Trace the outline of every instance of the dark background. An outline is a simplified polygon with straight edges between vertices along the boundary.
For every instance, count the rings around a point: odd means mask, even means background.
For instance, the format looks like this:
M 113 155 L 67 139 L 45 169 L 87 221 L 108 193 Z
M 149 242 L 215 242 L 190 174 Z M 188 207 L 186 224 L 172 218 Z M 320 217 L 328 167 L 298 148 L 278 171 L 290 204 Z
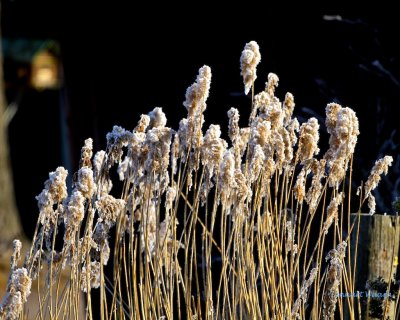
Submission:
M 40 192 L 49 172 L 63 164 L 73 173 L 77 168 L 80 149 L 85 138 L 94 137 L 96 150 L 105 149 L 105 136 L 115 124 L 133 130 L 140 115 L 148 112 L 156 106 L 164 107 L 170 127 L 177 128 L 180 119 L 185 116 L 185 109 L 182 105 L 186 88 L 195 80 L 198 68 L 205 64 L 211 67 L 213 75 L 205 127 L 212 123 L 219 123 L 226 132 L 227 112 L 231 106 L 239 108 L 244 126 L 250 111 L 250 97 L 244 97 L 239 58 L 245 43 L 254 40 L 260 44 L 262 60 L 257 73 L 256 92 L 262 90 L 269 71 L 281 77 L 277 95 L 283 98 L 286 91 L 294 93 L 296 105 L 295 114 L 302 121 L 313 115 L 321 122 L 322 154 L 325 150 L 327 137 L 324 125 L 324 110 L 327 103 L 334 101 L 354 109 L 359 117 L 361 133 L 355 159 L 355 183 L 365 180 L 376 159 L 386 154 L 393 155 L 395 162 L 389 176 L 378 189 L 378 211 L 391 213 L 391 201 L 399 195 L 400 173 L 398 120 L 397 111 L 400 101 L 400 72 L 398 43 L 400 24 L 395 11 L 387 8 L 386 12 L 357 13 L 334 9 L 268 8 L 246 5 L 233 13 L 204 7 L 199 3 L 192 4 L 193 8 L 176 8 L 150 3 L 140 9 L 117 3 L 102 7 L 97 3 L 88 9 L 77 4 L 13 1 L 2 1 L 2 32 L 4 38 L 55 39 L 60 43 L 64 77 L 62 90 L 35 91 L 21 84 L 8 83 L 8 101 L 18 101 L 18 112 L 10 124 L 9 133 L 17 201 L 26 233 L 31 236 L 38 212 L 34 197 Z M 326 19 L 326 15 L 341 15 L 342 21 Z M 65 117 L 66 131 L 61 132 L 61 123 Z M 66 114 L 60 121 L 60 110 Z M 62 137 L 67 137 L 67 147 Z

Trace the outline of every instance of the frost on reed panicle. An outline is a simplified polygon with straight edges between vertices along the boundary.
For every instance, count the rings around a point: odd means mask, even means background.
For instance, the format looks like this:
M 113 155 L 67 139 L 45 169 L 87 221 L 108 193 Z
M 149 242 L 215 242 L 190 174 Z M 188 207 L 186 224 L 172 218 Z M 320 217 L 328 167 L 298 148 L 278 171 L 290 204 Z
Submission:
M 381 180 L 380 175 L 383 174 L 387 175 L 389 166 L 392 166 L 393 158 L 390 156 L 385 156 L 383 159 L 377 160 L 374 166 L 371 171 L 370 175 L 364 186 L 365 192 L 365 198 L 368 198 L 368 206 L 370 210 L 370 214 L 375 213 L 375 198 L 371 193 L 377 186 L 380 180 Z
M 32 279 L 28 274 L 27 269 L 23 267 L 18 269 L 17 265 L 20 259 L 21 252 L 22 246 L 20 240 L 14 240 L 13 245 L 13 252 L 11 258 L 11 272 L 8 281 L 6 290 L 6 294 L 0 306 L 0 315 L 1 319 L 18 319 L 23 309 L 23 305 L 26 301 L 31 292 Z
M 245 47 L 242 53 L 240 58 L 241 68 L 241 75 L 243 76 L 243 80 L 245 88 L 245 94 L 248 94 L 255 81 L 257 77 L 256 72 L 256 68 L 261 60 L 261 56 L 258 45 L 255 41 L 251 41 L 245 45 Z
M 343 264 L 343 260 L 345 256 L 347 243 L 343 242 L 338 245 L 336 249 L 331 250 L 326 257 L 326 261 L 329 261 L 329 266 L 327 271 L 326 282 L 326 287 L 323 298 L 323 319 L 332 319 L 334 315 L 339 295 L 339 287 L 342 280 Z
M 67 170 L 61 167 L 50 173 L 43 190 L 37 197 L 39 213 L 35 234 L 22 266 L 18 267 L 21 245 L 15 241 L 7 292 L 1 305 L 0 314 L 5 319 L 16 319 L 23 314 L 23 306 L 30 293 L 32 280 L 40 278 L 35 289 L 39 294 L 39 318 L 78 318 L 78 308 L 84 294 L 86 318 L 93 319 L 95 308 L 101 319 L 307 319 L 331 318 L 346 306 L 354 316 L 358 307 L 353 298 L 336 303 L 339 286 L 348 292 L 354 288 L 354 265 L 351 255 L 345 255 L 352 226 L 348 218 L 352 208 L 342 200 L 351 194 L 345 192 L 359 131 L 357 118 L 353 110 L 331 102 L 326 108 L 326 127 L 329 134 L 329 149 L 319 158 L 320 123 L 314 117 L 301 124 L 294 116 L 295 101 L 292 93 L 287 93 L 282 101 L 275 95 L 279 80 L 276 74 L 270 72 L 264 90 L 254 95 L 248 110 L 249 117 L 248 126 L 241 127 L 239 110 L 231 107 L 227 114 L 229 121 L 228 129 L 212 123 L 204 131 L 206 104 L 211 86 L 211 68 L 203 65 L 199 70 L 196 80 L 187 90 L 183 104 L 187 112 L 176 131 L 167 126 L 167 117 L 159 106 L 141 117 L 132 132 L 116 125 L 107 135 L 106 150 L 93 151 L 93 139 L 84 140 L 78 170 L 72 176 L 72 186 L 67 190 Z M 248 42 L 239 58 L 246 94 L 254 87 L 257 66 L 261 59 L 258 43 Z M 368 206 L 373 207 L 372 191 L 393 160 L 386 157 L 376 163 L 366 183 L 362 204 L 368 199 Z M 61 286 L 60 278 L 66 274 L 68 281 Z M 94 289 L 99 291 L 100 299 L 91 294 Z M 227 130 L 229 141 L 225 141 L 222 132 Z M 113 189 L 114 184 L 119 186 L 120 195 Z M 322 258 L 328 250 L 327 262 Z

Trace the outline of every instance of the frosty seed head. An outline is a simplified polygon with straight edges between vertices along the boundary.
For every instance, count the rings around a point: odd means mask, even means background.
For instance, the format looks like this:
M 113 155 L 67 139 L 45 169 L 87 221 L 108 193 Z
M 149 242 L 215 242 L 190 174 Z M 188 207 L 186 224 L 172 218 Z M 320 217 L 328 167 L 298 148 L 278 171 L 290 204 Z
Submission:
M 239 122 L 239 113 L 237 109 L 235 108 L 231 108 L 228 112 L 229 123 L 228 128 L 228 135 L 234 145 L 237 141 L 240 137 L 239 138 L 240 133 Z
M 64 217 L 64 222 L 66 226 L 72 227 L 77 229 L 79 225 L 82 221 L 84 217 L 85 209 L 84 205 L 85 201 L 85 198 L 80 191 L 76 190 L 72 193 L 72 194 L 70 198 L 68 199 L 66 207 L 66 213 Z
M 338 208 L 341 204 L 343 200 L 343 193 L 340 193 L 340 194 L 333 198 L 327 208 L 327 217 L 325 222 L 323 228 L 324 233 L 327 234 L 330 227 L 334 221 L 337 222 L 338 216 Z
M 307 122 L 302 124 L 300 128 L 299 146 L 297 152 L 297 159 L 303 162 L 306 160 L 310 159 L 315 155 L 319 153 L 318 143 L 319 139 L 319 126 L 318 122 L 316 118 L 310 118 Z
M 11 258 L 11 268 L 12 270 L 16 269 L 18 263 L 20 259 L 21 254 L 22 244 L 18 239 L 15 239 L 13 242 L 13 252 Z
M 163 113 L 162 108 L 157 107 L 153 109 L 148 115 L 150 119 L 150 123 L 149 124 L 150 128 L 157 127 L 165 127 L 166 123 L 167 123 L 167 119 L 164 112 Z M 144 123 L 140 126 L 144 126 L 145 123 Z M 148 119 L 142 119 L 145 121 Z
M 261 57 L 258 44 L 254 40 L 245 45 L 244 50 L 243 50 L 240 58 L 241 70 L 241 75 L 243 76 L 243 80 L 245 88 L 245 94 L 248 94 L 255 81 L 257 77 L 256 72 L 256 68 L 260 61 L 261 61 Z
M 80 283 L 81 289 L 84 293 L 88 291 L 88 286 L 87 281 L 89 278 L 90 284 L 90 288 L 91 288 L 95 289 L 100 287 L 101 279 L 101 269 L 100 271 L 101 266 L 100 262 L 95 261 L 91 261 L 89 265 L 88 266 L 84 266 L 82 267 L 82 271 L 80 275 Z
M 125 206 L 125 201 L 121 199 L 117 199 L 110 195 L 103 195 L 100 199 L 95 202 L 95 206 L 102 221 L 110 226 L 114 225 L 123 210 Z
M 53 203 L 61 203 L 67 196 L 66 177 L 67 179 L 68 172 L 65 168 L 61 167 L 58 167 L 55 172 L 50 172 L 49 174 L 49 178 L 45 183 L 45 189 L 49 193 L 49 197 Z M 40 195 L 37 197 L 41 197 Z
M 122 148 L 128 145 L 132 139 L 132 133 L 118 126 L 114 126 L 112 131 L 106 135 L 107 143 L 107 147 L 109 158 L 110 163 L 109 164 L 110 166 L 115 163 L 120 162 L 123 154 Z
M 381 179 L 381 174 L 387 175 L 389 166 L 391 166 L 394 159 L 390 156 L 385 156 L 385 157 L 376 161 L 374 166 L 373 167 L 366 183 L 365 184 L 365 197 L 367 197 L 370 193 L 370 192 L 376 188 Z
M 292 94 L 288 92 L 289 93 L 286 93 L 283 106 L 284 114 L 284 121 L 285 125 L 288 125 L 290 122 L 291 118 L 293 114 L 294 108 L 295 107 L 294 98 Z
M 268 83 L 267 81 L 265 90 L 269 95 L 270 97 L 274 97 L 275 93 L 275 89 L 278 85 L 279 79 L 277 75 L 273 73 L 269 73 L 268 76 Z
M 140 119 L 134 131 L 138 133 L 144 133 L 149 125 L 150 123 L 150 116 L 142 114 Z
M 92 198 L 97 189 L 96 183 L 94 182 L 94 178 L 93 171 L 91 168 L 87 167 L 81 167 L 78 172 L 78 176 L 76 184 L 76 187 L 81 193 L 85 198 L 90 199 Z
M 300 203 L 301 203 L 304 201 L 306 193 L 305 191 L 306 177 L 306 173 L 304 169 L 305 168 L 303 168 L 298 175 L 297 178 L 294 188 L 294 195 L 296 200 Z
M 93 140 L 90 138 L 89 138 L 84 141 L 84 145 L 81 150 L 81 154 L 80 167 L 87 166 L 87 167 L 91 167 L 91 160 L 93 153 Z
M 205 103 L 208 97 L 210 88 L 211 80 L 211 68 L 206 65 L 199 69 L 199 72 L 195 82 L 187 89 L 185 97 L 184 105 L 188 111 L 188 115 L 191 116 L 195 115 L 196 111 L 200 108 L 200 111 L 203 112 L 206 106 Z

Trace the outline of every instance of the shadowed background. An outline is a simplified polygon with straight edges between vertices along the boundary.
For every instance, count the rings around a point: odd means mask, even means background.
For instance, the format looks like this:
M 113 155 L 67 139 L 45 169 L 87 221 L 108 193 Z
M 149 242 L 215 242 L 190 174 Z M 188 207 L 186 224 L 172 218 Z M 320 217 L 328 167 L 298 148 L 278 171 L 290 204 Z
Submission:
M 197 13 L 167 14 L 164 8 L 158 6 L 129 9 L 118 4 L 101 8 L 97 5 L 89 9 L 73 4 L 37 2 L 33 4 L 16 0 L 2 2 L 2 31 L 4 39 L 52 40 L 59 45 L 56 55 L 60 62 L 61 74 L 61 86 L 57 89 L 38 90 L 28 85 L 29 69 L 27 74 L 17 74 L 20 67 L 11 56 L 5 56 L 6 94 L 9 102 L 16 106 L 16 112 L 9 125 L 9 140 L 17 203 L 24 230 L 28 236 L 32 235 L 38 212 L 35 197 L 40 192 L 49 172 L 62 164 L 72 173 L 77 170 L 80 149 L 85 138 L 93 137 L 96 151 L 105 148 L 105 136 L 115 124 L 133 130 L 141 113 L 147 113 L 156 106 L 162 107 L 168 117 L 168 125 L 176 129 L 181 118 L 185 116 L 185 109 L 182 105 L 186 88 L 194 81 L 198 68 L 205 64 L 211 67 L 213 76 L 204 129 L 211 123 L 219 123 L 223 132 L 227 129 L 227 112 L 231 106 L 238 108 L 241 114 L 241 125 L 245 126 L 250 112 L 250 98 L 244 95 L 238 60 L 245 43 L 255 39 L 260 45 L 262 58 L 255 87 L 257 92 L 263 89 L 269 72 L 274 72 L 281 78 L 277 93 L 282 98 L 286 91 L 293 92 L 296 101 L 295 115 L 304 120 L 314 115 L 321 124 L 322 153 L 327 142 L 326 130 L 323 124 L 325 104 L 334 101 L 354 109 L 359 117 L 361 134 L 356 152 L 354 183 L 366 178 L 376 159 L 386 154 L 392 155 L 395 161 L 389 175 L 380 186 L 377 200 L 378 212 L 392 212 L 391 203 L 399 194 L 400 172 L 398 120 L 396 111 L 400 102 L 400 81 L 399 54 L 396 43 L 400 22 L 388 14 L 354 14 L 336 10 L 292 11 L 272 8 L 266 12 L 257 12 L 257 8 L 243 8 L 243 15 L 197 9 Z

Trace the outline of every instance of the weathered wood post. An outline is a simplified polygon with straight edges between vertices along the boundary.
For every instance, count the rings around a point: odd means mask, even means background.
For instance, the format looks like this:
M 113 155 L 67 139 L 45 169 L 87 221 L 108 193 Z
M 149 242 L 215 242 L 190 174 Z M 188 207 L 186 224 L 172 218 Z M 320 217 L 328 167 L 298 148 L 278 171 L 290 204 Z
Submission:
M 362 319 L 381 319 L 375 315 L 378 315 L 380 307 L 385 315 L 385 319 L 395 319 L 395 305 L 386 294 L 385 283 L 389 283 L 393 281 L 398 267 L 398 262 L 400 239 L 400 216 L 395 216 L 375 214 L 371 216 L 367 214 L 361 214 L 359 232 L 355 291 L 363 292 L 364 302 L 362 305 Z M 355 229 L 351 238 L 352 252 L 354 256 L 356 241 L 356 234 L 357 230 Z M 352 220 L 356 220 L 356 228 L 358 216 L 355 213 Z M 367 280 L 370 284 L 368 289 L 366 288 Z M 384 283 L 380 281 L 378 279 L 383 279 Z

